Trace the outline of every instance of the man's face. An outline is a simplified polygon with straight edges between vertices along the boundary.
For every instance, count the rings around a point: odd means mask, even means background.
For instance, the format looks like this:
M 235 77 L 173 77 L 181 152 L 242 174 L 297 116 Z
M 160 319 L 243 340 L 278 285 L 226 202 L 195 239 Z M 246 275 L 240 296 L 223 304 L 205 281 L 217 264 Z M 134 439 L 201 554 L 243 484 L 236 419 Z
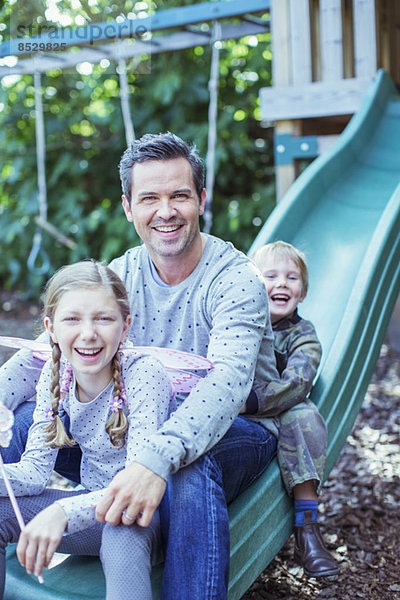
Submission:
M 131 204 L 123 195 L 123 207 L 128 221 L 133 222 L 138 234 L 149 250 L 152 258 L 156 256 L 169 257 L 179 256 L 190 252 L 195 240 L 200 237 L 199 222 L 199 215 L 203 214 L 205 202 L 205 191 L 199 199 L 195 188 L 190 163 L 184 158 L 148 161 L 134 165 L 132 175 Z

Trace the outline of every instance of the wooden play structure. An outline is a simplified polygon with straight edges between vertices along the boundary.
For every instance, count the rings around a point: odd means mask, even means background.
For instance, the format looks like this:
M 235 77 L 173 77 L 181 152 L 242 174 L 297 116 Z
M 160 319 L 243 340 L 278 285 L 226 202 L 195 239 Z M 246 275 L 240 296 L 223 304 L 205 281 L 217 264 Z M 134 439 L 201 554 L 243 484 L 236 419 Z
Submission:
M 388 0 L 251 0 L 254 11 L 270 12 L 273 60 L 273 86 L 261 91 L 262 116 L 266 124 L 275 124 L 275 148 L 278 196 L 283 197 L 255 240 L 251 252 L 270 240 L 285 239 L 306 251 L 310 269 L 310 289 L 301 314 L 315 322 L 323 347 L 323 361 L 311 395 L 328 424 L 327 478 L 353 425 L 369 383 L 400 288 L 400 98 L 396 86 L 400 81 L 400 67 L 396 62 L 399 45 L 400 3 Z M 292 532 L 292 503 L 285 494 L 276 459 L 255 483 L 230 505 L 231 545 L 230 600 L 238 600 L 281 548 Z M 8 549 L 6 600 L 35 597 L 39 600 L 104 600 L 104 579 L 98 559 L 72 557 L 44 574 L 45 583 L 42 587 L 21 568 L 15 557 L 15 546 Z M 192 7 L 198 11 L 205 7 L 221 15 L 243 3 L 225 1 L 200 4 Z M 162 568 L 158 566 L 153 573 L 154 599 L 159 600 Z M 319 156 L 297 179 L 300 161 Z M 194 22 L 188 10 L 184 28 Z M 197 24 L 207 15 L 197 13 Z
M 275 155 L 277 190 L 277 199 L 281 199 L 299 173 L 300 160 L 313 158 L 321 154 L 331 146 L 360 106 L 368 87 L 379 68 L 384 68 L 391 76 L 396 85 L 400 83 L 400 4 L 391 0 L 271 0 L 272 68 L 272 87 L 262 88 L 260 96 L 262 118 L 265 124 L 275 125 Z

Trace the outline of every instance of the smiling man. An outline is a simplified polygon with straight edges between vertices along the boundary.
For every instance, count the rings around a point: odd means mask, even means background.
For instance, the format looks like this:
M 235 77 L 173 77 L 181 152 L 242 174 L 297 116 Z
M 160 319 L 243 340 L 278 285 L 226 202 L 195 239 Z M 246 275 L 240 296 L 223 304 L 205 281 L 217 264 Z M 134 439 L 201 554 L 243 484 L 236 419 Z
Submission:
M 98 518 L 116 525 L 120 522 L 129 525 L 125 515 L 142 514 L 137 520 L 138 525 L 148 525 L 159 502 L 163 536 L 166 543 L 162 599 L 226 598 L 230 555 L 227 505 L 263 471 L 275 453 L 276 439 L 266 428 L 237 415 L 250 393 L 256 368 L 264 381 L 276 377 L 272 332 L 269 320 L 265 288 L 252 263 L 229 243 L 200 233 L 199 220 L 205 207 L 204 167 L 195 150 L 174 134 L 168 134 L 145 135 L 126 150 L 120 164 L 123 209 L 128 220 L 133 223 L 144 245 L 132 249 L 109 265 L 122 277 L 128 291 L 133 320 L 129 336 L 134 344 L 150 344 L 194 352 L 208 357 L 215 366 L 187 397 L 177 397 L 177 409 L 162 428 L 143 443 L 136 455 L 136 461 L 117 476 L 97 509 Z
M 227 596 L 230 553 L 229 528 L 227 505 L 262 473 L 276 452 L 276 437 L 265 427 L 238 414 L 250 395 L 254 378 L 265 383 L 279 377 L 276 371 L 266 289 L 260 274 L 251 261 L 229 243 L 200 232 L 199 217 L 204 211 L 205 199 L 203 163 L 194 149 L 172 133 L 154 135 L 146 135 L 132 143 L 121 158 L 120 171 L 123 191 L 122 202 L 126 218 L 133 224 L 143 243 L 113 261 L 110 266 L 124 281 L 130 301 L 132 324 L 127 337 L 136 345 L 151 345 L 187 351 L 207 356 L 214 366 L 198 383 L 188 396 L 176 396 L 176 409 L 161 428 L 142 442 L 136 453 L 135 461 L 116 476 L 96 509 L 97 519 L 114 524 L 132 525 L 135 514 L 137 524 L 146 528 L 159 505 L 165 549 L 165 561 L 162 592 L 162 600 L 224 600 Z M 2 370 L 0 383 L 14 381 L 23 364 L 36 368 L 31 359 L 19 352 Z M 20 398 L 29 397 L 30 390 L 27 382 L 19 391 Z M 30 378 L 30 387 L 34 386 L 35 376 Z M 14 406 L 22 400 L 13 399 Z

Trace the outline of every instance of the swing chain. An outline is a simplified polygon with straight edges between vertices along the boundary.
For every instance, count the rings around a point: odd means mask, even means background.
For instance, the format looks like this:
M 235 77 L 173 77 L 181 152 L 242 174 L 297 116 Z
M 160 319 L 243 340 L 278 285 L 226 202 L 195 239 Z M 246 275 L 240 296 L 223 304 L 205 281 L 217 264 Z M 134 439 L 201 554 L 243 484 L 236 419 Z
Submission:
M 41 83 L 40 72 L 34 71 L 34 84 L 35 102 L 36 118 L 35 122 L 36 138 L 37 169 L 38 185 L 38 198 L 40 218 L 45 222 L 47 219 L 47 195 L 45 165 L 45 139 Z M 48 273 L 50 266 L 50 260 L 42 245 L 42 231 L 39 225 L 34 235 L 32 248 L 27 261 L 28 269 L 35 274 L 42 275 Z M 43 263 L 38 267 L 35 262 L 40 255 Z
M 210 74 L 209 84 L 208 84 L 210 100 L 209 101 L 208 120 L 209 124 L 208 133 L 208 141 L 206 161 L 206 204 L 204 214 L 204 223 L 203 232 L 210 233 L 212 222 L 212 207 L 213 193 L 215 174 L 215 152 L 217 136 L 218 89 L 219 73 L 219 59 L 221 32 L 221 24 L 217 21 L 213 22 L 211 41 L 212 47 L 212 52 Z

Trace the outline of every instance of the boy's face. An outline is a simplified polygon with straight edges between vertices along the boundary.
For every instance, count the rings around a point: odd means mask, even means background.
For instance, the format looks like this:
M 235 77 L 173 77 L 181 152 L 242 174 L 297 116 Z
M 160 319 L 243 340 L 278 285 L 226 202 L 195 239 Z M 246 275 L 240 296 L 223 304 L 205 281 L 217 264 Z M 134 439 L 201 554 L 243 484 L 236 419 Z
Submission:
M 266 284 L 269 300 L 269 306 L 271 322 L 273 324 L 285 317 L 291 316 L 294 312 L 297 306 L 305 297 L 300 270 L 295 263 L 291 259 L 276 257 L 269 257 L 262 266 L 261 271 Z

